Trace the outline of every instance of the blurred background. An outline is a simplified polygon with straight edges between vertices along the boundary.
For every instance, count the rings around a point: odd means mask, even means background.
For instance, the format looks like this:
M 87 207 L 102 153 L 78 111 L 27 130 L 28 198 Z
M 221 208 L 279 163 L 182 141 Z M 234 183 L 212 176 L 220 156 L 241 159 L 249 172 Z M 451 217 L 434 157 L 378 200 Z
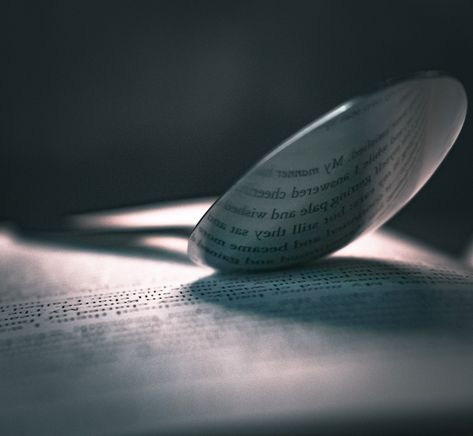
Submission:
M 460 79 L 473 99 L 473 11 L 469 1 L 420 1 L 204 2 L 30 2 L 12 2 L 3 6 L 4 90 L 0 153 L 0 220 L 34 221 L 72 213 L 146 204 L 169 200 L 221 194 L 249 166 L 292 133 L 341 102 L 370 89 L 389 78 L 422 70 L 445 70 Z M 456 255 L 460 255 L 473 231 L 473 121 L 469 113 L 460 138 L 434 177 L 410 204 L 391 221 L 389 225 Z

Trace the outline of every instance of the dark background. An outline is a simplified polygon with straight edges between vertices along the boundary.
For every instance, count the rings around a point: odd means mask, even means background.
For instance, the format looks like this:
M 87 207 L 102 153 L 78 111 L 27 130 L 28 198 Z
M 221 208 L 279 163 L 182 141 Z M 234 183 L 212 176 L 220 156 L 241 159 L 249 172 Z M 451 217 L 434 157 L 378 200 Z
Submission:
M 388 78 L 423 70 L 444 70 L 461 79 L 469 95 L 473 96 L 473 13 L 468 1 L 429 1 L 389 2 L 376 1 L 274 2 L 172 2 L 143 3 L 13 2 L 3 7 L 3 52 L 4 90 L 0 160 L 1 218 L 28 221 L 75 212 L 144 204 L 164 200 L 221 194 L 252 163 L 292 133 L 341 102 L 374 87 Z M 437 173 L 416 198 L 390 224 L 450 252 L 460 254 L 472 230 L 473 215 L 473 123 L 468 115 L 462 135 Z

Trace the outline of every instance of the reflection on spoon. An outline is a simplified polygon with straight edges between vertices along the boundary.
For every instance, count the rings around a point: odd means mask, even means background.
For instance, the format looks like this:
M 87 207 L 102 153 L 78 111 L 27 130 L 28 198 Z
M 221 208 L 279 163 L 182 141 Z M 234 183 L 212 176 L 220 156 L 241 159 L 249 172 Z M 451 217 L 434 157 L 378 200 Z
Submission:
M 463 86 L 455 79 L 438 73 L 421 73 L 345 103 L 309 125 L 281 144 L 252 168 L 212 205 L 195 228 L 189 240 L 188 253 L 194 262 L 223 270 L 248 270 L 271 269 L 305 262 L 331 253 L 341 248 L 363 233 L 379 227 L 403 207 L 427 181 L 441 162 L 459 134 L 466 115 L 467 100 Z

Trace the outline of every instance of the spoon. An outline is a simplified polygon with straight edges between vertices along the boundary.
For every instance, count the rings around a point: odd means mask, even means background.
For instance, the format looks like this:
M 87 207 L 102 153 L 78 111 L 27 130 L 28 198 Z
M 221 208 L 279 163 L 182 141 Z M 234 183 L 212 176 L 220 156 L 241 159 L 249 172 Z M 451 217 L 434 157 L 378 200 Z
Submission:
M 393 81 L 371 93 L 349 100 L 308 125 L 278 146 L 257 163 L 211 206 L 193 230 L 188 243 L 188 253 L 193 262 L 222 270 L 261 270 L 285 267 L 310 261 L 330 254 L 346 245 L 362 234 L 380 227 L 403 207 L 428 180 L 442 161 L 459 134 L 466 115 L 467 101 L 465 90 L 457 79 L 441 73 L 426 71 L 401 80 Z

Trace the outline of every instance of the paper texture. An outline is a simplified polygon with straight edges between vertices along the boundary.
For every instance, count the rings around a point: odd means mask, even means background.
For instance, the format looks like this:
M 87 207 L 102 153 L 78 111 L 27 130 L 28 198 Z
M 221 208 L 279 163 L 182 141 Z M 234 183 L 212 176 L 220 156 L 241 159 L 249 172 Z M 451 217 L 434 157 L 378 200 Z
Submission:
M 142 238 L 133 248 L 148 247 L 148 252 L 131 249 L 102 250 L 19 240 L 6 230 L 0 235 L 0 434 L 121 434 L 162 431 L 189 431 L 208 427 L 297 420 L 342 420 L 346 417 L 446 412 L 473 407 L 473 290 L 473 274 L 443 258 L 396 236 L 381 232 L 367 235 L 330 258 L 303 268 L 256 274 L 218 275 L 211 269 L 193 265 L 185 258 L 186 240 L 161 236 Z M 176 222 L 192 224 L 209 203 L 197 203 L 115 216 L 95 216 L 95 223 L 123 225 Z

